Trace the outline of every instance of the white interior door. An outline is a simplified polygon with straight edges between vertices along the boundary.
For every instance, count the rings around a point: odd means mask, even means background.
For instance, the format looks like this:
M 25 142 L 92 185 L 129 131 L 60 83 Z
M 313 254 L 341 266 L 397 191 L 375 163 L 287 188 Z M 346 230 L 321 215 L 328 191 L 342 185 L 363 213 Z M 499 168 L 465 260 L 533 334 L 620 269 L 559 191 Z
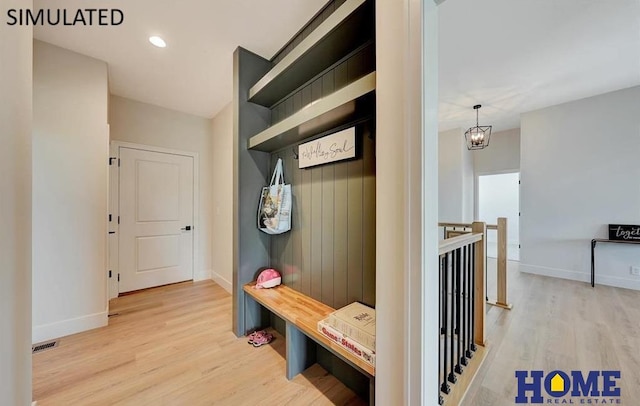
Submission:
M 119 292 L 126 292 L 193 279 L 193 228 L 194 164 L 193 157 L 120 147 L 120 183 L 119 192 L 120 212 L 119 265 L 120 277 Z

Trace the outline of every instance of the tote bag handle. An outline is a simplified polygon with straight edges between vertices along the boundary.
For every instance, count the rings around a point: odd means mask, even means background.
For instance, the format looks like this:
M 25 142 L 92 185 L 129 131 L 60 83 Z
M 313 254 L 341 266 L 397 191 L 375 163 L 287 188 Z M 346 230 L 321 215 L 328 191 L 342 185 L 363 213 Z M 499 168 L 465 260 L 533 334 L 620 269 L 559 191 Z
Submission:
M 280 159 L 279 157 L 270 182 L 270 186 L 272 186 L 276 184 L 283 184 L 285 183 L 283 173 L 283 163 L 281 157 Z

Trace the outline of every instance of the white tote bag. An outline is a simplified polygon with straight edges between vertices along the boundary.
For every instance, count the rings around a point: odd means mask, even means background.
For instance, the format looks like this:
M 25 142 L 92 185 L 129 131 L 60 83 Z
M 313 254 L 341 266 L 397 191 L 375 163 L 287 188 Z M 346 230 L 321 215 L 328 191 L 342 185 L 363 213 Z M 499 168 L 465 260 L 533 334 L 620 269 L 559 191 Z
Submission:
M 263 187 L 260 198 L 258 213 L 258 228 L 265 233 L 273 235 L 285 233 L 291 229 L 291 209 L 292 205 L 291 184 L 285 184 L 283 172 L 283 166 L 282 159 L 278 158 L 269 186 Z

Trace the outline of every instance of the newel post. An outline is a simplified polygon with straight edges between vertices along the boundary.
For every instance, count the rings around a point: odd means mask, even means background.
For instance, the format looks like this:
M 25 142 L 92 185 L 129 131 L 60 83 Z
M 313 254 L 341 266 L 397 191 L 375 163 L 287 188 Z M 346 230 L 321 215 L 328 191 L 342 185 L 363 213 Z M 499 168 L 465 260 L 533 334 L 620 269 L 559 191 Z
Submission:
M 486 302 L 485 279 L 485 258 L 486 252 L 485 248 L 486 236 L 486 223 L 482 222 L 473 222 L 472 229 L 473 234 L 482 233 L 482 239 L 475 243 L 475 272 L 474 279 L 475 283 L 474 290 L 475 312 L 474 316 L 475 330 L 474 342 L 475 344 L 484 346 L 485 340 L 485 318 Z

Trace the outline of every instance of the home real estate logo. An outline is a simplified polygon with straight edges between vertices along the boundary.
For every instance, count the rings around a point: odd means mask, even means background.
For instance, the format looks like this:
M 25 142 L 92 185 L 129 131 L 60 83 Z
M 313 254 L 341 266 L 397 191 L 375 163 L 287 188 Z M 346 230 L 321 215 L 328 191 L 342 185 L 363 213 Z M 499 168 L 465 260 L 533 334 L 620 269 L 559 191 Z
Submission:
M 545 375 L 544 371 L 538 370 L 527 371 L 521 370 L 515 372 L 518 387 L 517 395 L 515 399 L 515 404 L 595 404 L 599 405 L 606 404 L 621 404 L 621 389 L 616 385 L 621 377 L 620 371 L 590 371 L 586 374 L 581 371 L 572 371 L 568 373 L 558 370 L 553 371 Z

